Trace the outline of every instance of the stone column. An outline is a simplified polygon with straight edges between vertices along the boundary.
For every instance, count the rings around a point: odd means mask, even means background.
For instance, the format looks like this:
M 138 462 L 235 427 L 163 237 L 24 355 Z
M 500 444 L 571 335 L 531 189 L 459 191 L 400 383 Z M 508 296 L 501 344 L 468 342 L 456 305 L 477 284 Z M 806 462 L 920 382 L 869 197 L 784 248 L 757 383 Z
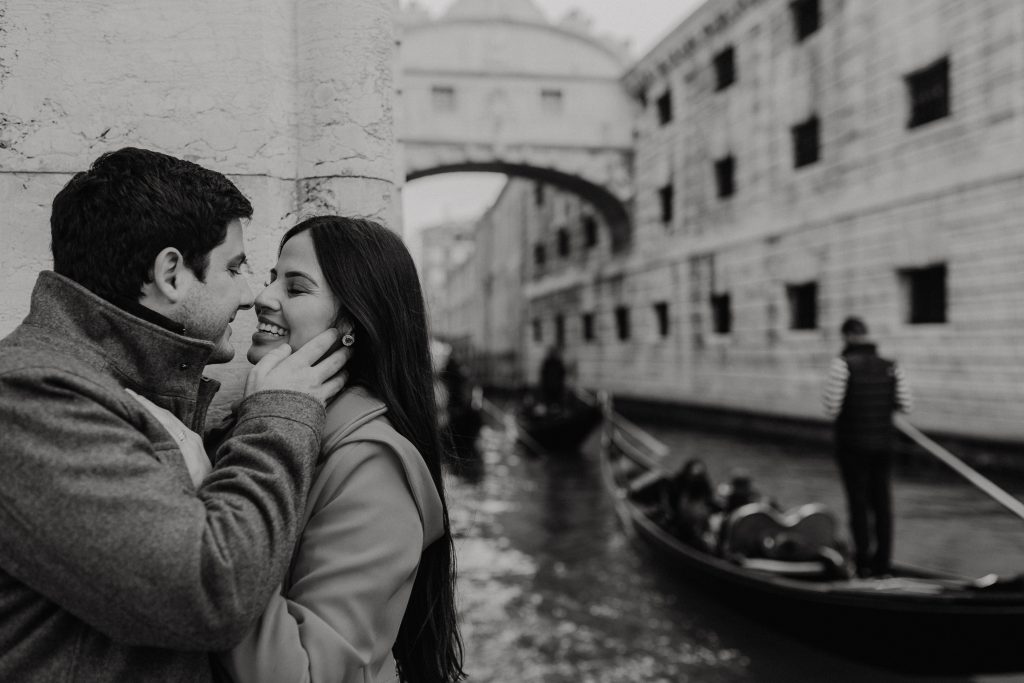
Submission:
M 369 216 L 399 230 L 393 99 L 396 58 L 395 27 L 397 0 L 296 0 L 298 44 L 297 48 L 298 100 L 301 104 L 298 113 L 297 205 L 301 216 L 329 213 Z
M 93 0 L 47 3 L 30 0 L 5 0 L 0 5 L 0 283 L 6 296 L 0 306 L 0 336 L 10 332 L 27 313 L 30 291 L 39 270 L 51 267 L 48 220 L 52 198 L 74 173 L 85 169 L 99 154 L 126 146 L 144 147 L 185 158 L 228 175 L 253 201 L 255 212 L 245 240 L 253 267 L 253 287 L 258 289 L 274 260 L 280 234 L 305 214 L 335 212 L 377 217 L 399 231 L 393 118 L 393 76 L 397 0 L 185 0 L 173 3 L 157 0 L 112 3 Z M 224 394 L 230 396 L 245 368 L 244 357 L 255 316 L 242 314 L 236 320 L 234 334 L 240 360 L 214 373 L 229 383 Z

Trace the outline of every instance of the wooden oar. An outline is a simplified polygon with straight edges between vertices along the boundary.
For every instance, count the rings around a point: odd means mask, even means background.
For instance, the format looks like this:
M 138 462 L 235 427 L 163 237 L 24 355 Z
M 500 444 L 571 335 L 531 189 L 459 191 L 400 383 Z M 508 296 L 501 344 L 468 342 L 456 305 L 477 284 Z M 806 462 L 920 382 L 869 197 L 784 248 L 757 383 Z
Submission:
M 506 424 L 506 414 L 489 400 L 485 398 L 481 397 L 481 410 L 489 416 L 496 422 L 504 427 Z
M 548 451 L 538 442 L 520 425 L 517 422 L 515 425 L 517 438 L 525 445 L 536 455 L 545 455 Z
M 925 435 L 912 425 L 902 415 L 896 415 L 893 420 L 896 427 L 924 449 L 1017 516 L 1024 520 L 1024 504 L 1019 500 L 982 475 L 944 448 Z
M 598 405 L 602 408 L 603 418 L 602 428 L 603 432 L 602 448 L 616 447 L 624 456 L 660 478 L 668 477 L 662 462 L 669 448 L 613 410 L 611 392 L 601 391 L 595 398 Z

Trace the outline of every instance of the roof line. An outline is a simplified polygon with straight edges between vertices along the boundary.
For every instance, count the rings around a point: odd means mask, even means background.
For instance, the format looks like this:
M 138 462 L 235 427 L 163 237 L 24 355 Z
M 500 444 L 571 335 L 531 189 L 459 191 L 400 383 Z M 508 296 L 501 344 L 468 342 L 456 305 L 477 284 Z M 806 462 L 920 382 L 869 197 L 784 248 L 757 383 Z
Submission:
M 557 25 L 523 21 L 511 18 L 461 18 L 457 19 L 443 19 L 407 25 L 404 30 L 406 34 L 417 32 L 428 29 L 459 24 L 496 24 L 513 25 L 530 28 L 544 30 L 573 38 L 599 48 L 610 56 L 625 70 L 632 65 L 632 61 L 628 54 L 620 54 L 613 48 L 597 37 L 577 32 Z

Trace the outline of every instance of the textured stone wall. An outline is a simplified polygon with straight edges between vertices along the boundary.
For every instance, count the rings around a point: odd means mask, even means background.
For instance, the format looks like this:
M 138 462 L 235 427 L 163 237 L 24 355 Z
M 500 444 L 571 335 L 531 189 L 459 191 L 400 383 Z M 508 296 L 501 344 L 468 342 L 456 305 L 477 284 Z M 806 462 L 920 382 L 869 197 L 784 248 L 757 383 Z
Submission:
M 8 0 L 0 8 L 0 277 L 6 296 L 0 308 L 0 336 L 11 330 L 26 313 L 30 291 L 38 270 L 50 267 L 48 218 L 51 199 L 73 173 L 85 169 L 98 154 L 127 146 L 140 146 L 182 157 L 229 175 L 251 199 L 256 211 L 245 237 L 257 290 L 274 260 L 279 236 L 302 216 L 332 212 L 375 216 L 400 231 L 393 118 L 393 74 L 395 58 L 395 0 L 278 0 L 171 3 L 141 0 L 130 3 L 76 2 L 48 3 Z M 239 315 L 233 336 L 242 358 L 255 322 L 255 315 Z M 229 396 L 246 367 L 243 360 L 212 371 L 231 385 L 223 394 Z

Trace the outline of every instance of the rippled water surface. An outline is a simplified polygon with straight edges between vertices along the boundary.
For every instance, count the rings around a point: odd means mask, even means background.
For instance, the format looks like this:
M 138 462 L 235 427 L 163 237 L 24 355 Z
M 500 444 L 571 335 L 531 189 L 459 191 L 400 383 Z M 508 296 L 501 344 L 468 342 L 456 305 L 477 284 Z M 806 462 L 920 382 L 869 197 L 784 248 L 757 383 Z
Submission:
M 593 439 L 579 458 L 538 458 L 520 450 L 501 429 L 484 428 L 480 462 L 448 478 L 449 500 L 459 562 L 459 597 L 470 681 L 606 682 L 847 681 L 916 681 L 836 657 L 769 630 L 692 589 L 625 537 L 601 484 Z M 975 490 L 933 469 L 910 471 L 898 469 L 894 484 L 897 518 L 896 559 L 973 575 L 1024 570 L 1024 523 L 1007 514 Z M 832 461 L 820 447 L 768 445 L 761 441 L 648 426 L 649 431 L 676 451 L 705 458 L 716 482 L 738 465 L 750 470 L 759 486 L 787 506 L 817 500 L 833 506 L 844 520 L 841 492 Z M 948 681 L 1024 681 L 1024 675 L 942 679 Z

